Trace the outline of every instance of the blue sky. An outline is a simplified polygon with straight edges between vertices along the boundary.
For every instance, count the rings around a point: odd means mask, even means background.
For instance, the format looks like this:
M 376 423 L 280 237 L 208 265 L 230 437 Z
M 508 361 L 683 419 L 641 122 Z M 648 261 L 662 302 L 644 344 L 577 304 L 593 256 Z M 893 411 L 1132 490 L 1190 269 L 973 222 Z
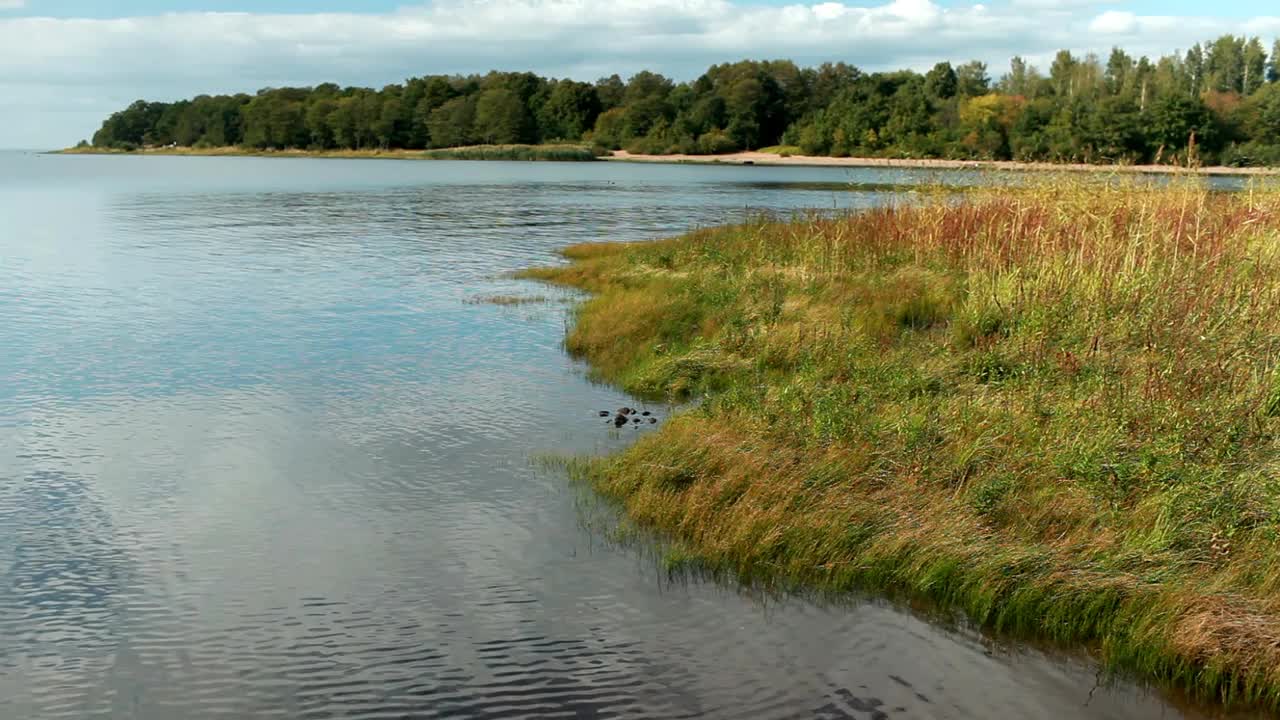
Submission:
M 1216 2 L 1136 0 L 130 0 L 0 0 L 0 147 L 62 147 L 91 136 L 106 115 L 139 98 L 170 101 L 203 93 L 252 92 L 264 87 L 330 82 L 377 87 L 421 74 L 524 70 L 585 80 L 648 69 L 691 80 L 711 64 L 747 58 L 791 58 L 804 65 L 843 60 L 868 70 L 928 67 L 941 60 L 986 62 L 997 78 L 1016 54 L 1044 67 L 1058 49 L 1104 54 L 1117 44 L 1135 55 L 1159 56 L 1226 33 L 1261 37 L 1268 49 L 1280 32 L 1280 3 L 1251 0 Z
M 133 0 L 127 2 L 112 2 L 100 0 L 26 0 L 26 7 L 16 11 L 17 14 L 101 18 L 124 17 L 173 12 L 196 11 L 221 11 L 271 13 L 351 12 L 368 14 L 385 13 L 413 3 L 402 0 Z M 1205 15 L 1208 4 L 1201 0 L 1143 0 L 1135 2 L 1112 2 L 1115 7 L 1141 14 L 1162 15 Z M 1229 0 L 1210 5 L 1213 16 L 1242 18 L 1277 13 L 1275 3 L 1262 0 Z M 794 0 L 768 0 L 751 4 L 785 5 L 794 4 Z M 938 2 L 943 7 L 973 5 L 951 1 Z

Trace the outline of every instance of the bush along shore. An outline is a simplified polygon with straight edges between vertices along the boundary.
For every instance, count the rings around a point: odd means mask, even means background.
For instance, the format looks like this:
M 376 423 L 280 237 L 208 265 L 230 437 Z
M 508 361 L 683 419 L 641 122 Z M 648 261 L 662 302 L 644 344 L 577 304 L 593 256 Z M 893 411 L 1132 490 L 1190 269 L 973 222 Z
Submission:
M 167 146 L 124 149 L 81 145 L 63 150 L 58 154 L 127 154 L 179 156 L 230 156 L 363 159 L 544 161 L 592 161 L 597 159 L 597 153 L 590 146 L 571 144 L 554 144 L 540 145 L 511 144 L 507 145 L 481 145 L 427 150 L 381 149 L 355 150 L 264 150 L 238 146 L 224 147 L 199 147 Z
M 597 490 L 621 503 L 632 520 L 672 537 L 675 557 L 752 582 L 788 587 L 901 593 L 959 610 L 989 629 L 1088 648 L 1109 668 L 1227 705 L 1280 707 L 1280 192 L 1213 193 L 1187 179 L 1164 186 L 1076 177 L 1023 188 L 918 195 L 900 204 L 841 217 L 757 221 L 644 244 L 584 244 L 567 248 L 568 265 L 530 270 L 525 276 L 589 290 L 566 340 L 569 351 L 590 361 L 596 375 L 641 396 L 703 399 L 619 455 L 571 464 Z

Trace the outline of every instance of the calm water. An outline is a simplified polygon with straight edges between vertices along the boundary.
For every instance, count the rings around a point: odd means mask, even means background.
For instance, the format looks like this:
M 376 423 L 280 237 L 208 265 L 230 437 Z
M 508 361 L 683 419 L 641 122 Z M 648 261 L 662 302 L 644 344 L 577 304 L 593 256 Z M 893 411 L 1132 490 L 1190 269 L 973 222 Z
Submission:
M 943 629 L 879 602 L 827 608 L 799 599 L 767 604 L 710 583 L 668 584 L 641 552 L 608 547 L 584 522 L 574 489 L 528 462 L 535 453 L 607 451 L 648 430 L 613 432 L 594 413 L 630 401 L 611 389 L 593 386 L 561 349 L 566 294 L 500 278 L 506 271 L 555 260 L 554 249 L 575 241 L 644 239 L 736 218 L 751 210 L 862 206 L 887 200 L 882 191 L 848 192 L 842 184 L 910 181 L 911 175 L 886 171 L 591 164 L 487 164 L 245 159 L 0 156 L 0 718 L 416 718 L 420 717 L 1099 718 L 1181 717 L 1160 699 L 1126 686 L 1095 689 L 1093 668 L 1026 649 L 997 649 L 971 632 Z M 553 302 L 506 308 L 474 301 L 496 293 L 551 296 Z

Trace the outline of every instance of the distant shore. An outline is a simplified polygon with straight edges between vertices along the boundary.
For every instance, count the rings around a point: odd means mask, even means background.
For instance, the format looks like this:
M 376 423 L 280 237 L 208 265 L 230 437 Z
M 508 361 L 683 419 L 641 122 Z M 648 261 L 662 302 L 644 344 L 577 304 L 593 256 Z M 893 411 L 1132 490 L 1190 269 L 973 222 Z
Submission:
M 589 146 L 566 144 L 551 145 L 483 145 L 425 150 L 391 149 L 344 150 L 309 150 L 297 149 L 275 150 L 258 150 L 236 146 L 201 148 L 177 146 L 150 147 L 131 151 L 96 147 L 76 147 L 55 151 L 50 154 L 87 155 L 177 156 L 361 159 L 415 160 L 498 160 L 521 161 L 591 161 L 597 159 Z
M 717 155 L 647 155 L 616 151 L 600 159 L 619 162 L 685 163 L 778 166 L 885 168 L 1018 171 L 1057 172 L 1110 172 L 1175 174 L 1188 172 L 1188 168 L 1164 165 L 1121 165 L 1003 161 L 837 157 L 793 155 L 754 151 Z M 1195 173 L 1213 175 L 1280 175 L 1280 168 L 1243 168 L 1214 166 L 1194 168 Z
M 345 150 L 323 151 L 301 150 L 256 150 L 243 148 L 236 146 L 203 148 L 166 146 L 145 148 L 130 151 L 96 147 L 76 147 L 53 151 L 48 154 L 72 155 L 173 156 L 209 156 L 305 158 L 317 157 L 322 158 L 399 159 L 419 159 L 422 155 L 422 151 L 408 150 Z
M 500 146 L 472 146 L 431 150 L 379 149 L 361 150 L 257 150 L 238 147 L 195 148 L 191 147 L 157 147 L 129 151 L 91 147 L 71 148 L 55 151 L 50 154 L 194 156 L 219 156 L 297 158 L 431 160 L 450 159 L 461 160 L 600 161 L 649 163 L 874 168 L 1062 172 L 1107 172 L 1173 174 L 1192 172 L 1209 175 L 1258 176 L 1280 175 L 1280 168 L 1210 166 L 1191 169 L 1167 165 L 1136 165 L 933 159 L 910 159 L 812 156 L 771 152 L 751 151 L 714 155 L 671 154 L 667 155 L 637 154 L 619 150 L 607 155 L 595 156 L 586 145 L 504 145 Z

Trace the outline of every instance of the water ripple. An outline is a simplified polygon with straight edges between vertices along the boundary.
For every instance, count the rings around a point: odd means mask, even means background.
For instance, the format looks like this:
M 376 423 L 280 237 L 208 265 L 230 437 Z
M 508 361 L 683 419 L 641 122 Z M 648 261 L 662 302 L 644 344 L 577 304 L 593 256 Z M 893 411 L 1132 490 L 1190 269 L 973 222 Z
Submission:
M 565 303 L 497 307 L 467 300 L 495 294 L 570 296 L 504 278 L 513 269 L 557 260 L 556 249 L 574 241 L 645 239 L 769 210 L 865 205 L 886 199 L 876 191 L 840 192 L 840 183 L 909 181 L 900 172 L 594 165 L 306 162 L 217 159 L 5 157 L 0 164 L 0 586 L 0 718 L 408 718 L 607 717 L 820 718 L 1157 717 L 1166 704 L 1126 686 L 1093 694 L 1091 668 L 1028 651 L 988 656 L 977 635 L 941 630 L 907 613 L 873 604 L 831 609 L 798 600 L 768 605 L 710 584 L 668 585 L 654 566 L 582 529 L 575 490 L 529 466 L 531 452 L 603 452 L 620 447 L 649 426 L 614 431 L 594 412 L 632 401 L 586 380 L 584 369 L 561 352 Z

